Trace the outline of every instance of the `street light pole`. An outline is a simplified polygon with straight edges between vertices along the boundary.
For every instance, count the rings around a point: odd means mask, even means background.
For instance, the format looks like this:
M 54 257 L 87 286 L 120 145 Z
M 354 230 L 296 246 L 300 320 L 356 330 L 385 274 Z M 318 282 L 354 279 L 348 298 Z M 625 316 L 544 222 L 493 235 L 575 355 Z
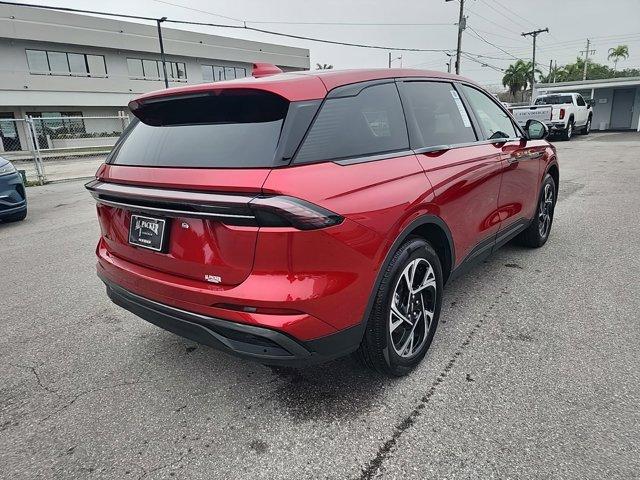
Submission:
M 161 57 L 163 69 L 164 80 L 165 88 L 169 88 L 168 79 L 166 65 L 166 60 L 163 42 L 162 32 L 161 27 L 161 23 L 167 20 L 167 17 L 163 17 L 156 20 L 157 24 L 158 37 L 159 41 Z
M 449 59 L 446 65 L 447 65 L 447 72 L 450 73 L 451 73 L 451 69 L 452 65 L 451 66 L 452 59 L 454 56 L 454 55 L 449 53 L 445 53 L 449 58 Z

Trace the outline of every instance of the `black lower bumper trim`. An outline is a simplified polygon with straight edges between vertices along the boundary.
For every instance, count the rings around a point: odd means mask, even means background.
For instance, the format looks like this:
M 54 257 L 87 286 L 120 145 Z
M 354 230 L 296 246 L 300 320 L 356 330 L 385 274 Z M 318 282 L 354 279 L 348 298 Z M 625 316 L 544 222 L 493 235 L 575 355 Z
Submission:
M 101 277 L 107 288 L 107 294 L 113 302 L 143 319 L 172 333 L 235 355 L 255 360 L 265 364 L 297 366 L 319 363 L 348 354 L 357 348 L 362 337 L 362 330 L 359 326 L 350 328 L 338 333 L 307 342 L 297 341 L 285 334 L 271 329 L 238 323 L 182 310 L 135 294 Z

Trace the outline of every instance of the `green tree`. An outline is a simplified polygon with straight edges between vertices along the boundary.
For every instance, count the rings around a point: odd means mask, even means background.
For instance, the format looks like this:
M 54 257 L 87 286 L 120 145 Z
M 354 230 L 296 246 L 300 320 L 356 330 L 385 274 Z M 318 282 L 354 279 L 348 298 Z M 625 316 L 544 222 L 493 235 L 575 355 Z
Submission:
M 607 60 L 613 60 L 614 64 L 614 73 L 617 69 L 617 64 L 620 59 L 629 59 L 629 50 L 627 45 L 619 45 L 614 48 L 610 48 L 608 51 L 608 55 Z
M 524 101 L 524 92 L 531 84 L 531 77 L 533 65 L 531 61 L 518 60 L 513 64 L 512 64 L 505 70 L 502 82 L 503 86 L 506 86 L 515 101 L 517 92 L 522 92 L 521 100 Z M 540 70 L 536 69 L 534 74 L 541 74 Z
M 511 64 L 505 71 L 502 81 L 503 86 L 507 87 L 514 100 L 516 99 L 516 94 L 524 88 L 526 87 L 527 82 L 526 77 L 527 73 L 524 67 L 524 62 L 518 60 L 515 64 Z

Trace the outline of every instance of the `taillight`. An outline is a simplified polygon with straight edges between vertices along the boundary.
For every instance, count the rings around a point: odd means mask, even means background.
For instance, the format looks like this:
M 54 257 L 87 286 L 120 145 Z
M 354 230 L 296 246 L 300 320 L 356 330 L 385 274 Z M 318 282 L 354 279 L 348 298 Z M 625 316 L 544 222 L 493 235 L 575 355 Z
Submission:
M 266 227 L 283 227 L 290 226 L 302 230 L 311 230 L 324 228 L 339 224 L 343 221 L 343 217 L 333 212 L 306 201 L 292 197 L 284 196 L 273 196 L 271 197 L 257 197 L 249 202 L 249 206 L 254 213 L 258 225 Z
M 311 230 L 324 228 L 339 224 L 344 220 L 342 216 L 312 203 L 291 196 L 255 196 L 251 194 L 232 194 L 174 190 L 109 183 L 98 180 L 93 180 L 85 185 L 99 204 L 121 209 L 165 217 L 187 218 L 191 217 L 219 221 L 228 225 L 272 227 L 291 227 L 301 230 Z
M 565 115 L 565 110 L 566 109 L 562 108 L 560 109 L 560 113 L 559 117 L 560 119 L 564 119 Z

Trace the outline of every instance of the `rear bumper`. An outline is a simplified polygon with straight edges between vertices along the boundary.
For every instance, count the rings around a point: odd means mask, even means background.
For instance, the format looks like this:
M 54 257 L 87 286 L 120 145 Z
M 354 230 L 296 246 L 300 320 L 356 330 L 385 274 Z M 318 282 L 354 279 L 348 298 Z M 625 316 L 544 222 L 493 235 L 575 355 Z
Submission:
M 567 126 L 567 124 L 563 122 L 548 122 L 546 125 L 551 133 L 558 132 L 562 132 L 566 130 Z
M 302 366 L 320 363 L 349 354 L 358 348 L 363 332 L 360 326 L 352 327 L 334 334 L 308 341 L 299 341 L 283 333 L 271 329 L 229 321 L 179 309 L 135 294 L 99 275 L 106 286 L 108 295 L 113 302 L 143 319 L 172 333 L 243 358 L 251 359 L 265 364 L 274 365 Z

